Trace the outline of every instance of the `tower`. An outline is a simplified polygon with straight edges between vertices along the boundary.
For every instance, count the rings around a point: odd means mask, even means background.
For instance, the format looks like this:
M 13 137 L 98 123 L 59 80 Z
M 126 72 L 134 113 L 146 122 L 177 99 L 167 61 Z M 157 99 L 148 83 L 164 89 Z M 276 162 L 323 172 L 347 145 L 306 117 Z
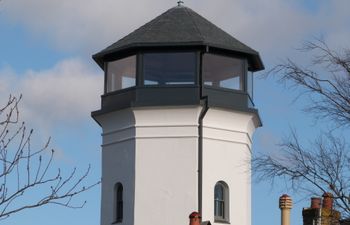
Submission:
M 341 216 L 341 213 L 333 208 L 334 197 L 333 197 L 332 193 L 326 192 L 322 195 L 322 198 L 318 197 L 312 197 L 311 200 L 311 206 L 307 208 L 303 208 L 302 212 L 303 220 L 303 224 L 306 225 L 334 225 L 345 224 L 349 221 L 347 220 L 340 220 Z
M 250 162 L 253 131 L 262 124 L 253 103 L 253 72 L 264 69 L 263 64 L 257 52 L 234 38 L 195 12 L 180 4 L 172 8 L 92 57 L 105 72 L 104 93 L 101 98 L 101 109 L 92 113 L 92 117 L 102 126 L 102 180 L 101 225 L 117 223 L 123 225 L 176 225 L 188 223 L 188 214 L 195 210 L 199 211 L 204 221 L 209 220 L 212 224 L 225 223 L 250 225 L 251 196 L 250 181 Z

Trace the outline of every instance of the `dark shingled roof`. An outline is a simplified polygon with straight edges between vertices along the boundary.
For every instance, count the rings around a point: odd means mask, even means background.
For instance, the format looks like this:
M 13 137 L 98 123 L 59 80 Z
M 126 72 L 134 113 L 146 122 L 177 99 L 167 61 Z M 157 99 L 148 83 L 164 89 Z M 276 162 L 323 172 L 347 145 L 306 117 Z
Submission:
M 160 46 L 194 46 L 201 45 L 223 49 L 246 54 L 252 63 L 255 70 L 260 70 L 264 68 L 258 52 L 239 41 L 212 23 L 189 8 L 182 6 L 178 6 L 172 8 L 139 28 L 110 46 L 93 56 L 96 62 L 102 66 L 103 62 L 103 57 L 109 54 L 124 50 L 130 48 Z

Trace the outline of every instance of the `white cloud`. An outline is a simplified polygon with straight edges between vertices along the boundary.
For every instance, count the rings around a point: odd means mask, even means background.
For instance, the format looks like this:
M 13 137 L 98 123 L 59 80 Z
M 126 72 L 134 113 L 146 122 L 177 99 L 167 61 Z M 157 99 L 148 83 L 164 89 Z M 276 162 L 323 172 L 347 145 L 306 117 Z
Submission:
M 18 95 L 23 93 L 23 99 L 20 105 L 21 116 L 22 120 L 29 122 L 30 126 L 34 125 L 46 130 L 56 126 L 64 125 L 69 127 L 73 127 L 77 124 L 85 122 L 90 116 L 88 113 L 99 108 L 100 96 L 102 92 L 103 80 L 102 74 L 98 74 L 87 65 L 78 59 L 69 59 L 58 63 L 52 68 L 48 70 L 38 71 L 28 71 L 23 74 L 16 74 L 10 69 L 4 69 L 0 71 L 0 102 L 5 102 L 10 93 Z
M 101 48 L 106 47 L 105 45 L 114 41 L 141 25 L 148 20 L 162 11 L 159 11 L 152 15 L 152 11 L 146 1 L 126 1 L 106 0 L 102 1 L 94 0 L 52 0 L 48 1 L 38 0 L 17 0 L 15 1 L 4 1 L 4 14 L 13 21 L 22 24 L 30 30 L 35 35 L 41 38 L 43 36 L 51 40 L 60 48 L 66 50 L 81 50 L 94 51 Z M 161 7 L 162 3 L 157 6 L 166 10 L 166 6 Z
M 269 58 L 284 58 L 292 47 L 297 47 L 302 39 L 306 39 L 312 35 L 325 34 L 326 39 L 333 45 L 341 46 L 347 44 L 350 34 L 348 27 L 350 20 L 350 15 L 347 10 L 350 6 L 350 1 L 346 0 L 330 1 L 318 1 L 317 11 L 311 12 L 302 7 L 302 1 L 270 0 L 224 0 L 216 1 L 202 0 L 200 1 L 185 1 L 187 5 L 239 39 L 260 51 L 264 59 Z M 174 5 L 176 1 L 168 0 L 141 1 L 137 0 L 124 1 L 116 0 L 52 0 L 48 1 L 38 0 L 10 0 L 2 2 L 2 15 L 13 21 L 23 25 L 38 37 L 48 38 L 60 48 L 71 51 L 89 53 L 99 50 L 122 37 Z M 31 120 L 42 121 L 39 123 L 57 123 L 67 121 L 80 121 L 83 115 L 87 116 L 91 110 L 98 108 L 99 98 L 102 86 L 102 75 L 99 76 L 82 61 L 75 59 L 71 59 L 60 62 L 52 69 L 43 71 L 28 71 L 24 74 L 16 74 L 9 68 L 0 71 L 0 90 L 2 98 L 11 92 L 24 94 L 23 107 L 23 114 Z
M 48 1 L 38 0 L 12 0 L 4 2 L 4 15 L 16 22 L 22 24 L 38 36 L 43 36 L 50 39 L 61 49 L 87 52 L 92 53 L 119 39 L 174 5 L 176 1 L 170 0 L 157 0 L 149 1 L 131 0 L 127 1 L 115 0 L 52 0 Z M 278 55 L 300 43 L 300 40 L 324 32 L 331 32 L 330 38 L 346 43 L 345 35 L 349 35 L 348 31 L 344 35 L 344 29 L 350 21 L 350 16 L 347 11 L 350 6 L 350 1 L 346 0 L 330 1 L 317 1 L 318 6 L 316 12 L 309 12 L 303 5 L 303 1 L 269 0 L 253 0 L 249 1 L 243 0 L 224 0 L 216 1 L 202 0 L 200 1 L 185 1 L 187 5 L 238 38 L 269 55 L 274 54 Z

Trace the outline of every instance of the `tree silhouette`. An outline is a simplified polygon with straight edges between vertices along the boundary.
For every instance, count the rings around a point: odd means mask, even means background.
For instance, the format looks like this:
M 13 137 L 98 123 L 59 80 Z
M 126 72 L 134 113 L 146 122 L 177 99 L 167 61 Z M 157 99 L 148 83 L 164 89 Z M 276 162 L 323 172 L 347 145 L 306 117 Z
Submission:
M 0 220 L 8 218 L 11 215 L 26 209 L 39 207 L 44 205 L 53 204 L 59 205 L 70 208 L 80 208 L 84 206 L 85 202 L 79 203 L 72 203 L 73 198 L 99 184 L 98 182 L 84 186 L 85 181 L 90 171 L 90 166 L 82 175 L 78 175 L 75 167 L 68 176 L 63 176 L 60 169 L 53 173 L 51 168 L 54 158 L 54 150 L 49 149 L 50 138 L 40 149 L 32 149 L 31 142 L 33 130 L 28 130 L 24 122 L 20 122 L 19 117 L 20 116 L 19 105 L 22 97 L 9 96 L 7 103 L 0 109 L 0 173 Z
M 279 81 L 287 85 L 298 88 L 299 93 L 297 98 L 302 98 L 308 100 L 304 110 L 312 115 L 317 120 L 324 120 L 330 125 L 331 130 L 323 133 L 308 146 L 303 145 L 295 131 L 292 131 L 290 136 L 281 141 L 279 154 L 272 155 L 265 154 L 259 155 L 253 158 L 253 169 L 258 180 L 269 180 L 273 182 L 277 177 L 282 177 L 290 187 L 298 192 L 305 191 L 309 194 L 319 195 L 324 192 L 331 192 L 334 197 L 336 207 L 346 216 L 350 216 L 350 155 L 348 141 L 347 137 L 341 135 L 348 130 L 350 123 L 350 49 L 345 48 L 340 51 L 336 51 L 330 48 L 323 40 L 318 39 L 314 41 L 306 43 L 301 50 L 313 55 L 311 67 L 306 68 L 301 66 L 289 59 L 273 68 L 268 74 L 268 76 L 275 75 L 279 77 Z

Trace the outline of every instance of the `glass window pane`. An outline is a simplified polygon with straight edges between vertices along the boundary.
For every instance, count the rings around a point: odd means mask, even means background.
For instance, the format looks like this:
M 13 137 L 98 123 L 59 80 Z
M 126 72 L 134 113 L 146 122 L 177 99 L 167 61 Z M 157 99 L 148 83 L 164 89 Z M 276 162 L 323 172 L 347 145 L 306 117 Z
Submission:
M 143 59 L 143 69 L 144 85 L 178 85 L 195 84 L 196 70 L 196 54 L 192 52 L 187 52 L 185 53 L 150 53 L 144 54 Z
M 224 183 L 220 182 L 219 182 L 215 185 L 214 190 L 214 212 L 215 220 L 222 221 L 228 221 L 228 211 L 229 213 L 228 204 L 228 188 Z
M 223 195 L 223 190 L 224 192 L 222 185 L 218 184 L 215 186 L 215 195 L 214 193 L 215 197 L 213 197 L 217 200 L 221 200 L 220 201 L 224 200 Z
M 224 216 L 224 201 L 221 201 L 215 200 L 214 211 L 215 214 L 213 214 L 217 217 L 221 217 L 223 220 Z
M 237 90 L 243 90 L 243 78 L 245 71 L 245 63 L 243 59 L 229 57 L 211 54 L 203 54 L 202 70 L 202 74 L 204 85 L 218 87 L 227 88 Z
M 114 212 L 114 216 L 115 222 L 121 222 L 123 218 L 123 187 L 121 183 L 117 183 L 115 186 L 114 192 L 115 198 Z
M 215 187 L 214 192 L 214 215 L 217 217 L 223 218 L 224 216 L 224 188 L 221 184 L 217 184 Z
M 134 86 L 136 85 L 136 56 L 132 56 L 125 58 L 111 62 L 108 62 L 107 67 L 107 89 L 106 87 L 107 92 L 110 92 Z

